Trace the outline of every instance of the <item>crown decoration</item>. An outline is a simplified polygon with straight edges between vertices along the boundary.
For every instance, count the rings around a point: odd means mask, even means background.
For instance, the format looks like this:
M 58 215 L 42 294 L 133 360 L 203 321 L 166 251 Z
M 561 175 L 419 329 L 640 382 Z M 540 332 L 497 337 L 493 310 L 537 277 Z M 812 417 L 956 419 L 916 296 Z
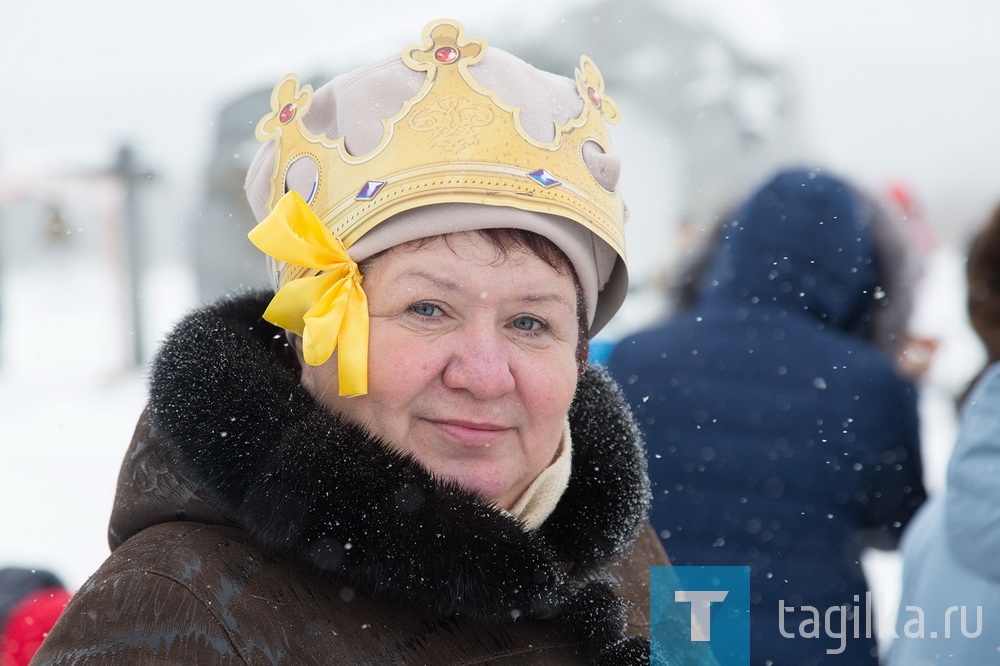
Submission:
M 590 173 L 582 157 L 585 142 L 595 142 L 604 151 L 610 147 L 605 124 L 619 121 L 618 105 L 604 93 L 603 77 L 590 58 L 583 56 L 575 75 L 577 90 L 584 102 L 581 114 L 564 124 L 555 124 L 553 141 L 541 142 L 528 135 L 520 121 L 520 110 L 503 102 L 496 93 L 477 84 L 468 67 L 480 61 L 488 50 L 485 39 L 466 39 L 461 23 L 441 20 L 425 26 L 422 45 L 406 48 L 400 57 L 409 68 L 428 73 L 420 90 L 393 117 L 383 120 L 383 140 L 367 154 L 355 157 L 346 150 L 343 136 L 335 140 L 311 133 L 302 122 L 312 101 L 312 86 L 300 86 L 295 74 L 287 75 L 273 88 L 270 111 L 257 125 L 256 138 L 274 143 L 275 157 L 268 208 L 273 210 L 286 191 L 286 177 L 292 165 L 303 159 L 315 175 L 310 192 L 299 192 L 319 219 L 347 248 L 374 227 L 394 215 L 427 204 L 457 202 L 505 206 L 561 216 L 582 224 L 624 257 L 623 208 L 619 192 L 606 190 Z M 316 270 L 278 262 L 275 275 L 279 286 Z

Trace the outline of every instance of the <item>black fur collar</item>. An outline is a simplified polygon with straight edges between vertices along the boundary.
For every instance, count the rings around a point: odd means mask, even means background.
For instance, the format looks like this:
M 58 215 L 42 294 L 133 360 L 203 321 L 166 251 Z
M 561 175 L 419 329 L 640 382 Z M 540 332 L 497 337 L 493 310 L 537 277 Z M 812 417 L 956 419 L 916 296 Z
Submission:
M 385 599 L 405 599 L 437 613 L 496 623 L 520 615 L 542 618 L 564 616 L 598 603 L 617 607 L 604 609 L 613 625 L 624 614 L 620 603 L 606 588 L 585 583 L 633 541 L 647 514 L 649 491 L 641 438 L 618 388 L 602 370 L 593 366 L 582 378 L 569 416 L 574 446 L 570 484 L 553 514 L 537 532 L 525 531 L 518 522 L 453 485 L 436 482 L 422 467 L 317 404 L 299 384 L 296 369 L 281 358 L 282 332 L 259 317 L 272 294 L 260 292 L 231 298 L 188 315 L 165 341 L 152 366 L 149 413 L 155 426 L 166 434 L 166 445 L 177 466 L 212 497 L 225 517 L 242 526 L 266 548 L 336 575 Z

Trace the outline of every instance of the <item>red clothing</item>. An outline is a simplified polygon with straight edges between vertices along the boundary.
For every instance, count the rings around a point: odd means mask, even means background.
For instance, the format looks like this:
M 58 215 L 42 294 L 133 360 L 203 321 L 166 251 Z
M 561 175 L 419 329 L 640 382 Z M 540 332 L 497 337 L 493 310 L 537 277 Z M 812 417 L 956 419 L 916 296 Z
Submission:
M 70 600 L 71 594 L 61 587 L 40 589 L 28 595 L 13 608 L 0 630 L 0 666 L 27 666 L 54 624 Z

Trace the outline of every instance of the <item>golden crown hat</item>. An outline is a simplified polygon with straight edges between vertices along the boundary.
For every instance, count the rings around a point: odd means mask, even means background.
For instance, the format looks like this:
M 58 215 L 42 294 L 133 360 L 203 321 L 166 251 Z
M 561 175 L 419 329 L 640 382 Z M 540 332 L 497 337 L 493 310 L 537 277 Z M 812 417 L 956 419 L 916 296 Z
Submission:
M 602 75 L 590 58 L 583 56 L 575 73 L 576 90 L 584 102 L 580 115 L 556 126 L 551 142 L 535 140 L 521 125 L 519 109 L 505 103 L 496 93 L 478 84 L 468 69 L 486 55 L 486 40 L 465 37 L 463 25 L 450 19 L 431 22 L 423 29 L 423 44 L 405 49 L 400 56 L 408 68 L 427 74 L 421 89 L 393 116 L 384 120 L 382 141 L 365 155 L 353 156 L 345 147 L 344 136 L 334 140 L 308 131 L 303 121 L 314 95 L 310 85 L 301 86 L 295 74 L 286 75 L 272 90 L 270 111 L 256 127 L 257 140 L 273 143 L 274 157 L 268 209 L 273 210 L 285 193 L 289 169 L 307 159 L 307 172 L 315 174 L 310 191 L 298 191 L 325 227 L 348 248 L 377 225 L 402 212 L 426 205 L 457 202 L 509 207 L 559 216 L 579 223 L 609 245 L 625 262 L 624 209 L 619 191 L 606 189 L 595 179 L 584 161 L 584 145 L 591 141 L 607 152 L 611 144 L 604 124 L 618 122 L 619 108 L 605 93 Z M 274 265 L 277 286 L 317 271 L 277 261 Z

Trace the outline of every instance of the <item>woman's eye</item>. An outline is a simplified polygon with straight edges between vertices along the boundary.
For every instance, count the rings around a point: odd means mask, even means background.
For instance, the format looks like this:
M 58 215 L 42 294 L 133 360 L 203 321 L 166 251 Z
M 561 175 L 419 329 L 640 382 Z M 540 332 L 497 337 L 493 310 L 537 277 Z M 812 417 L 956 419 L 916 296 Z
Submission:
M 432 317 L 440 313 L 441 311 L 439 307 L 431 303 L 418 303 L 411 306 L 411 310 L 416 314 L 423 316 Z
M 525 331 L 536 331 L 543 328 L 543 324 L 538 320 L 533 317 L 517 317 L 512 323 L 512 327 Z

